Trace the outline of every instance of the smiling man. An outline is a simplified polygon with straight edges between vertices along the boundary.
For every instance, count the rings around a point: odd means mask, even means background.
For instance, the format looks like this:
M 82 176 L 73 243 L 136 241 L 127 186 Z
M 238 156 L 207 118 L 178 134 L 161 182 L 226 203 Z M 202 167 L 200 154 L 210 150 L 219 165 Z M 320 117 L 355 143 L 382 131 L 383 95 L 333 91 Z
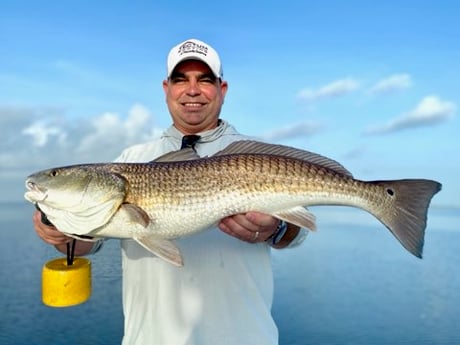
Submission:
M 221 108 L 228 88 L 227 82 L 223 80 L 223 74 L 217 54 L 212 48 L 192 40 L 190 40 L 172 49 L 168 57 L 168 74 L 167 79 L 163 81 L 163 88 L 166 95 L 167 104 L 175 127 L 185 135 L 192 134 L 212 129 L 217 127 Z M 206 59 L 209 63 L 204 62 L 201 58 Z

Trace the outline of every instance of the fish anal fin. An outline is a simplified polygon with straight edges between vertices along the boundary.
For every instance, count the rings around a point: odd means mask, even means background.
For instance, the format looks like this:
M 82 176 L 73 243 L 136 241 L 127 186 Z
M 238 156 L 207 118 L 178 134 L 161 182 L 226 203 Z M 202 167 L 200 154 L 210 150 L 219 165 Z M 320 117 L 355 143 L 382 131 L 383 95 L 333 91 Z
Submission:
M 316 218 L 314 214 L 313 214 L 304 207 L 299 206 L 291 209 L 285 210 L 276 213 L 272 215 L 277 218 L 300 227 L 310 229 L 308 230 L 316 231 Z
M 179 267 L 183 266 L 183 259 L 179 249 L 172 241 L 165 239 L 160 238 L 153 236 L 143 236 L 141 237 L 134 237 L 134 240 L 143 247 L 150 252 L 164 260 L 174 265 Z
M 126 203 L 121 205 L 119 212 L 124 212 L 124 214 L 128 217 L 129 221 L 140 224 L 141 226 L 146 227 L 150 224 L 151 220 L 150 216 L 141 208 L 138 205 Z

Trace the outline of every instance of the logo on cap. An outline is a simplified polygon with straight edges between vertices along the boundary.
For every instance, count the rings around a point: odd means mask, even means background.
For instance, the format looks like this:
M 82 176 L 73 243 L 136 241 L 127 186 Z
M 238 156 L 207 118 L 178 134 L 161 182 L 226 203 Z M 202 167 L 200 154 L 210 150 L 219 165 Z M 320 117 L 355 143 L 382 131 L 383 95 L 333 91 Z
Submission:
M 190 53 L 196 53 L 201 54 L 205 56 L 207 56 L 208 48 L 206 45 L 198 44 L 194 42 L 190 41 L 187 41 L 179 47 L 178 54 L 182 55 Z

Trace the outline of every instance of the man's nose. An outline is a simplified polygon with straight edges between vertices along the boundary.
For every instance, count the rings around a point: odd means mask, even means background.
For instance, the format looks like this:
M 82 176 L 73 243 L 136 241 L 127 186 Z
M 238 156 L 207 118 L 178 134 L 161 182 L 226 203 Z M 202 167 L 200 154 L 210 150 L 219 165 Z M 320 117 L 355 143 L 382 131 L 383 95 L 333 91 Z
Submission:
M 194 79 L 190 79 L 188 84 L 187 93 L 188 94 L 194 96 L 195 96 L 201 93 L 199 86 L 198 81 Z

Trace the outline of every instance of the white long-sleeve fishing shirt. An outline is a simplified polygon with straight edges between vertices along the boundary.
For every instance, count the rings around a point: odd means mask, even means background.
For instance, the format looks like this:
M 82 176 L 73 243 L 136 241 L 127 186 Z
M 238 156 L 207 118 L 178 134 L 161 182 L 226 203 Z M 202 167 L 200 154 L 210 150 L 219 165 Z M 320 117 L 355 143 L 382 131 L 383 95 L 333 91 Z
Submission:
M 178 268 L 152 254 L 132 240 L 122 240 L 123 306 L 125 320 L 123 345 L 231 345 L 278 344 L 278 331 L 271 315 L 273 292 L 273 279 L 270 256 L 270 247 L 264 243 L 250 244 L 229 236 L 218 229 L 212 229 L 175 241 L 183 256 L 185 267 Z M 180 148 L 182 135 L 173 125 L 157 140 L 125 149 L 117 162 L 145 162 Z M 249 138 L 240 134 L 225 121 L 221 121 L 219 127 L 199 134 L 201 138 L 194 148 L 200 156 L 209 156 L 223 149 L 232 142 Z

